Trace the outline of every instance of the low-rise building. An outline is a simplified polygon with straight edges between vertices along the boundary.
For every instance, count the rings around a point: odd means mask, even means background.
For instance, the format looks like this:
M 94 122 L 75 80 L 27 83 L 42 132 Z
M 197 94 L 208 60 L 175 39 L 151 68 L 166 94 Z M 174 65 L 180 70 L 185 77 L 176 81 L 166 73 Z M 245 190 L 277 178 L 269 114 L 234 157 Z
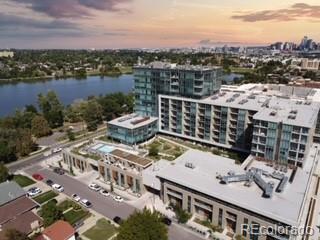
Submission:
M 118 149 L 116 149 L 109 153 L 108 153 L 105 160 L 99 162 L 99 173 L 107 183 L 111 183 L 116 187 L 120 188 L 124 190 L 129 190 L 133 193 L 138 194 L 142 194 L 146 191 L 143 182 L 142 171 L 152 165 L 152 161 L 146 158 L 141 157 Z
M 108 137 L 122 143 L 130 145 L 134 145 L 145 141 L 151 138 L 156 135 L 157 129 L 157 118 L 148 116 L 142 117 L 137 114 L 131 114 L 118 118 L 108 122 L 107 127 L 108 127 L 107 134 Z
M 314 71 L 318 71 L 320 68 L 320 59 L 313 59 L 303 58 L 301 61 L 301 69 L 306 70 Z
M 14 52 L 12 51 L 0 51 L 0 57 L 13 57 L 14 56 Z
M 312 217 L 313 213 L 308 207 L 313 201 L 311 197 L 317 185 L 318 177 L 313 176 L 319 157 L 317 146 L 313 146 L 307 158 L 306 163 L 303 168 L 290 168 L 268 162 L 258 161 L 250 156 L 242 165 L 238 165 L 231 159 L 196 150 L 190 150 L 156 173 L 160 181 L 160 195 L 164 202 L 180 206 L 199 220 L 208 221 L 215 225 L 220 227 L 230 236 L 241 235 L 246 239 L 270 240 L 275 239 L 301 239 L 301 236 L 294 236 L 290 233 L 280 236 L 278 232 L 261 236 L 249 233 L 243 226 L 271 227 L 276 230 L 279 226 L 291 229 L 295 227 L 302 229 L 307 225 L 306 220 Z

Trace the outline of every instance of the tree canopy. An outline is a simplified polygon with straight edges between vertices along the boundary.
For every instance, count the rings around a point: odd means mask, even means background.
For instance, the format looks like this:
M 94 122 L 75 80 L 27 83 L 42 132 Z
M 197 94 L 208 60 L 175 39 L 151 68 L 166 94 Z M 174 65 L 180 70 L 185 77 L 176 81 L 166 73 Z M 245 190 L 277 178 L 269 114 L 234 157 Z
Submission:
M 120 225 L 119 232 L 118 237 L 117 235 L 117 240 L 168 240 L 168 230 L 165 224 L 161 222 L 162 217 L 160 213 L 156 212 L 152 212 L 149 210 L 145 209 L 142 211 L 133 213 L 124 223 Z
M 2 161 L 0 164 L 0 183 L 5 182 L 9 177 L 9 173 L 8 169 L 4 164 Z

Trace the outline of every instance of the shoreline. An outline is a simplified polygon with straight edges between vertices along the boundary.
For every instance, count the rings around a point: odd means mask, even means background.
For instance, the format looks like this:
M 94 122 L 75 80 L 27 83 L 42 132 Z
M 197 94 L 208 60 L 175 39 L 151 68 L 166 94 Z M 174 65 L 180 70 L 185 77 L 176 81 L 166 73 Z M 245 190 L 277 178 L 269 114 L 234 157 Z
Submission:
M 92 77 L 99 76 L 102 78 L 105 77 L 118 77 L 124 75 L 130 75 L 133 73 L 131 72 L 123 72 L 121 73 L 110 73 L 102 75 L 97 73 L 89 73 L 85 76 L 69 75 L 61 77 L 51 76 L 35 77 L 21 78 L 1 79 L 0 80 L 0 85 L 10 84 L 27 83 L 31 83 L 44 82 L 54 80 L 65 80 L 71 78 L 73 78 L 81 80 L 85 80 L 89 77 L 94 76 Z

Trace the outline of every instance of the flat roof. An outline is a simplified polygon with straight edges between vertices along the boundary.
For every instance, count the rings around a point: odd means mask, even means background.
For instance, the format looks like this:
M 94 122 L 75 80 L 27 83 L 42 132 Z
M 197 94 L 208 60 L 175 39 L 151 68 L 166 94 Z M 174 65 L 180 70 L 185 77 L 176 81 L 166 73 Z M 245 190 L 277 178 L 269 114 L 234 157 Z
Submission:
M 157 173 L 158 177 L 168 180 L 191 189 L 213 197 L 223 201 L 254 212 L 277 221 L 290 225 L 297 225 L 301 216 L 301 212 L 303 208 L 308 188 L 310 173 L 313 166 L 313 159 L 316 149 L 312 148 L 306 161 L 310 162 L 302 169 L 297 170 L 293 183 L 288 183 L 283 193 L 273 192 L 272 198 L 266 198 L 262 197 L 263 192 L 258 185 L 253 183 L 250 187 L 244 186 L 243 182 L 225 184 L 221 184 L 217 176 L 226 176 L 232 172 L 236 174 L 246 174 L 245 166 L 236 165 L 234 160 L 209 153 L 196 150 L 189 150 L 178 158 L 170 165 Z M 271 173 L 275 170 L 264 162 L 260 162 L 253 160 L 248 169 L 252 167 L 258 168 Z M 277 182 L 272 178 L 264 176 L 265 181 Z M 190 167 L 190 163 L 194 168 L 187 167 L 186 162 Z M 285 174 L 290 175 L 290 170 Z
M 146 167 L 152 164 L 152 161 L 146 158 L 141 157 L 137 155 L 132 154 L 128 152 L 120 150 L 121 149 L 116 149 L 112 151 L 109 154 L 114 156 L 117 157 L 124 159 L 135 164 L 137 164 L 143 167 Z
M 280 96 L 271 90 L 267 93 L 263 91 L 264 87 L 251 84 L 247 86 L 241 86 L 237 88 L 229 88 L 230 91 L 224 91 L 204 99 L 194 99 L 165 95 L 160 95 L 159 97 L 186 101 L 212 105 L 216 106 L 232 108 L 248 110 L 257 112 L 253 118 L 266 121 L 280 122 L 281 121 L 286 124 L 306 127 L 311 128 L 315 126 L 320 108 L 320 102 L 303 98 Z M 297 110 L 295 118 L 287 118 L 293 115 L 289 112 L 293 110 Z M 279 112 L 274 116 L 269 114 L 274 111 Z M 300 92 L 306 92 L 310 93 L 310 91 L 304 90 L 306 91 L 300 90 Z
M 157 121 L 158 118 L 154 117 L 149 117 L 140 116 L 137 114 L 130 114 L 112 120 L 107 123 L 113 125 L 120 127 L 128 129 L 135 129 L 144 126 L 148 125 L 156 121 Z
M 147 69 L 172 70 L 176 70 L 195 71 L 206 71 L 213 70 L 222 69 L 221 67 L 217 66 L 212 66 L 192 65 L 178 65 L 174 63 L 166 62 L 155 61 L 148 64 L 136 65 L 133 67 L 136 69 Z

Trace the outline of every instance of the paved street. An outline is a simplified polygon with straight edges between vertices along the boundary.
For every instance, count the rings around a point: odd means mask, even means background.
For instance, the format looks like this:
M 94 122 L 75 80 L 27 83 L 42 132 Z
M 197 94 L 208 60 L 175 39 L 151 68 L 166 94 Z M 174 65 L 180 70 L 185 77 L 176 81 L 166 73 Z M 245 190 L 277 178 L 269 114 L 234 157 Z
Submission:
M 112 219 L 116 216 L 120 216 L 122 218 L 127 218 L 130 214 L 134 212 L 135 208 L 127 203 L 118 203 L 114 201 L 111 197 L 104 197 L 98 193 L 93 191 L 88 188 L 88 186 L 77 180 L 67 175 L 63 175 L 61 176 L 54 173 L 50 170 L 42 167 L 38 165 L 28 166 L 24 171 L 30 175 L 34 173 L 39 173 L 43 175 L 45 179 L 50 179 L 59 184 L 63 186 L 65 190 L 64 193 L 70 196 L 74 193 L 78 194 L 81 198 L 85 198 L 92 202 L 93 206 L 92 209 L 108 218 Z M 169 229 L 169 240 L 199 240 L 203 238 L 201 238 L 187 231 L 180 226 L 175 224 L 173 224 Z

